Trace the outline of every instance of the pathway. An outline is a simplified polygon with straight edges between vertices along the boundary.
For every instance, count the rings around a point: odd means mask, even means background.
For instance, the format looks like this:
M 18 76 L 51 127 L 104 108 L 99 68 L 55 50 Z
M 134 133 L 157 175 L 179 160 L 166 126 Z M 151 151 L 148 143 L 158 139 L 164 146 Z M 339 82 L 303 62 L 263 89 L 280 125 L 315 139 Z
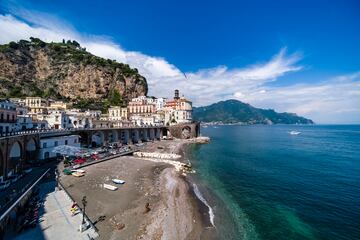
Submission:
M 70 210 L 72 203 L 64 191 L 55 189 L 55 182 L 50 182 L 40 185 L 40 191 L 41 197 L 45 198 L 44 203 L 44 208 L 40 214 L 40 222 L 36 228 L 26 231 L 14 239 L 20 240 L 31 239 L 48 239 L 55 240 L 59 239 L 86 240 L 98 237 L 98 235 L 95 230 L 90 228 L 82 233 L 78 230 L 82 220 L 82 215 L 81 213 L 74 216 L 71 216 Z

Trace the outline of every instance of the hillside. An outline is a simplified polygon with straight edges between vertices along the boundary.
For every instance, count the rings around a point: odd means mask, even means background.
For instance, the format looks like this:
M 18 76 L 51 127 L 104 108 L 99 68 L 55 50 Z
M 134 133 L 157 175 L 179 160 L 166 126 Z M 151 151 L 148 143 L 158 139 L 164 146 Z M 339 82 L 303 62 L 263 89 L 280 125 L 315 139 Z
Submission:
M 147 94 L 147 83 L 145 78 L 138 73 L 137 69 L 131 69 L 128 64 L 119 63 L 114 60 L 100 58 L 88 52 L 75 41 L 70 41 L 59 43 L 46 43 L 36 38 L 30 38 L 32 41 L 21 40 L 17 43 L 11 42 L 8 44 L 0 45 L 0 97 L 12 97 L 35 96 L 50 97 L 64 99 L 81 104 L 85 104 L 108 101 L 113 102 L 119 102 L 126 101 L 130 98 Z
M 292 113 L 278 113 L 271 109 L 261 109 L 253 107 L 251 105 L 235 100 L 229 100 L 225 101 L 222 101 L 208 106 L 195 108 L 193 110 L 193 118 L 196 120 L 206 122 L 238 123 L 255 124 L 313 124 L 312 120 L 304 118 Z

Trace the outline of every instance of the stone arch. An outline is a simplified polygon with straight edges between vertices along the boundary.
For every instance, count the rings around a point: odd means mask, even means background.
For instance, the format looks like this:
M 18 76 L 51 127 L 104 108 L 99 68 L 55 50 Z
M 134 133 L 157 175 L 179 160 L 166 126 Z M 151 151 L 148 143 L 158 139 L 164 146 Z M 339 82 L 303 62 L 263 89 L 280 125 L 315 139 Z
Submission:
M 9 150 L 8 156 L 9 161 L 8 162 L 8 175 L 9 175 L 20 172 L 21 170 L 21 161 L 23 157 L 23 150 L 22 146 L 20 142 L 16 141 L 11 146 Z
M 111 130 L 108 135 L 109 142 L 111 143 L 118 142 L 119 140 L 118 132 L 115 130 Z
M 122 130 L 121 132 L 120 139 L 121 137 L 121 142 L 124 144 L 128 144 L 129 142 L 130 135 L 130 131 L 128 130 Z
M 28 163 L 35 162 L 37 157 L 38 144 L 37 143 L 36 139 L 33 137 L 31 137 L 26 143 L 25 147 L 26 161 Z
M 154 140 L 155 138 L 155 129 L 151 128 L 150 130 L 149 128 L 149 138 L 150 140 Z
M 105 145 L 104 144 L 105 139 L 105 135 L 102 131 L 99 131 L 95 132 L 92 136 L 91 143 L 92 141 L 91 145 L 94 147 L 97 147 Z
M 139 130 L 137 129 L 135 129 L 131 131 L 131 136 L 130 136 L 133 143 L 138 143 L 139 141 Z
M 191 128 L 190 126 L 186 126 L 182 128 L 182 133 L 181 131 L 182 137 L 183 139 L 187 139 L 191 138 Z

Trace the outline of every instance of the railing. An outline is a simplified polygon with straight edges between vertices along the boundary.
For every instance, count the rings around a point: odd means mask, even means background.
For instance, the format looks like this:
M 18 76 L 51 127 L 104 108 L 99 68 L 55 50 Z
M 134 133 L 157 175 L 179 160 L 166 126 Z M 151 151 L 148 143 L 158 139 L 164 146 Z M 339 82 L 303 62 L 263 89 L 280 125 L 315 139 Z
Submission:
M 0 222 L 11 212 L 24 197 L 36 186 L 39 182 L 50 170 L 50 168 L 49 168 L 26 190 L 11 206 L 2 214 L 0 218 Z
M 15 136 L 24 135 L 38 134 L 47 133 L 56 133 L 71 132 L 75 132 L 85 130 L 112 130 L 131 129 L 142 129 L 161 128 L 165 126 L 127 126 L 125 127 L 114 127 L 94 128 L 81 128 L 61 129 L 41 129 L 21 131 L 0 133 L 0 138 Z

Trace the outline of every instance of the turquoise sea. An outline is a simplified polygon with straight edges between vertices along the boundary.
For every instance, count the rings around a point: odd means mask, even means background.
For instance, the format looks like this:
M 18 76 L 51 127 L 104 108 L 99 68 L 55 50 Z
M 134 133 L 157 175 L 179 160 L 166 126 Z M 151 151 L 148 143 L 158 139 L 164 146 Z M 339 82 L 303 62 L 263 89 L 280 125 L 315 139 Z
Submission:
M 217 235 L 216 239 L 323 239 L 360 239 L 360 125 L 316 125 L 310 126 L 284 125 L 266 126 L 261 124 L 251 126 L 222 126 L 202 128 L 202 134 L 211 138 L 211 144 L 192 146 L 188 156 L 197 171 L 195 176 L 198 188 L 214 213 L 214 222 Z M 301 132 L 297 135 L 290 135 L 291 130 Z

